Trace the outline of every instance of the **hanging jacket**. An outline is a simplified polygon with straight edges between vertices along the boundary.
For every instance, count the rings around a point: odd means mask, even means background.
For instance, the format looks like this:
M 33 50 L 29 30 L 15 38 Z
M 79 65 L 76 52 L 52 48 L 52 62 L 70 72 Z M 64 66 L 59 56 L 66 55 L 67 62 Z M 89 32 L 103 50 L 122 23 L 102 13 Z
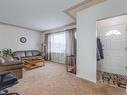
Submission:
M 104 59 L 103 48 L 102 49 L 102 44 L 99 38 L 97 38 L 97 60 L 99 60 Z

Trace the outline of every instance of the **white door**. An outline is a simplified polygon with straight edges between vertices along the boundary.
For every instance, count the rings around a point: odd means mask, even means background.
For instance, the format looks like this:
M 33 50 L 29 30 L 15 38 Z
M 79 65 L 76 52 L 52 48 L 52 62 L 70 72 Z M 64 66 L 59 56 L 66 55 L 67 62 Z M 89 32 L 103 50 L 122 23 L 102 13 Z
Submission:
M 124 24 L 122 25 L 116 25 L 103 27 L 102 40 L 101 38 L 102 42 L 104 51 L 104 58 L 103 62 L 101 66 L 102 70 L 108 72 L 118 74 L 125 75 L 125 26 Z

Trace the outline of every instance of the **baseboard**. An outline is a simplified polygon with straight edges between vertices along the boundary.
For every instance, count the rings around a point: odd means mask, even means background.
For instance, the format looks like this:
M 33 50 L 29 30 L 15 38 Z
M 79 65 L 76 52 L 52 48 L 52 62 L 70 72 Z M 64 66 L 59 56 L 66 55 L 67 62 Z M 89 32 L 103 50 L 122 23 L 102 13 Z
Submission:
M 76 77 L 80 78 L 84 80 L 90 81 L 91 82 L 96 83 L 96 81 L 88 79 L 89 78 L 84 77 L 84 75 L 82 74 L 76 74 Z

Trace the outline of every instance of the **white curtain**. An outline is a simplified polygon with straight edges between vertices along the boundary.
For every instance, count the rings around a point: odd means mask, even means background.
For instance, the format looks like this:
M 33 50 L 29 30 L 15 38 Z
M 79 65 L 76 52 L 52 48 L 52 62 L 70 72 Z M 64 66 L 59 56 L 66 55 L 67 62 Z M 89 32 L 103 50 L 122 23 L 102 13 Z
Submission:
M 65 63 L 66 61 L 66 57 L 69 56 L 74 55 L 75 57 L 76 53 L 76 44 L 75 33 L 75 29 L 70 29 L 68 30 L 67 30 L 63 32 L 54 33 L 46 35 L 46 41 L 44 41 L 48 44 L 46 44 L 47 48 L 46 47 L 47 53 L 46 53 L 47 55 L 46 57 L 47 59 L 48 60 L 60 63 Z
M 65 55 L 66 41 L 65 37 L 66 38 L 65 36 L 65 32 L 58 32 L 60 33 L 55 33 L 51 34 L 51 61 L 57 62 L 60 63 L 65 63 Z

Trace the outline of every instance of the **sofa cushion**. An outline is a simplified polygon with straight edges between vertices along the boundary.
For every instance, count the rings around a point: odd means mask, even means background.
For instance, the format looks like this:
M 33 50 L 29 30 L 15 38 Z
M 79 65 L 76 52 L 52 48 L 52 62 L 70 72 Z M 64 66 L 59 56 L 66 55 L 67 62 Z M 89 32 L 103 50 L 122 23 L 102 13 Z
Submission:
M 28 57 L 28 59 L 42 59 L 42 56 L 34 56 L 32 57 Z
M 7 56 L 9 57 L 4 57 L 6 63 L 7 62 L 14 61 L 13 57 L 11 56 Z
M 33 52 L 32 50 L 32 55 L 35 56 L 39 56 L 40 55 L 40 51 L 34 50 Z
M 32 52 L 30 51 L 25 51 L 26 57 L 28 57 L 32 56 Z
M 22 60 L 27 60 L 38 59 L 42 59 L 44 57 L 40 56 L 33 56 L 29 57 L 23 57 Z
M 0 63 L 5 63 L 5 61 L 4 57 L 0 56 Z
M 16 59 L 16 57 L 21 58 L 22 57 L 26 57 L 25 52 L 26 51 L 17 51 L 13 53 L 13 55 Z
M 22 57 L 21 60 L 27 60 L 31 57 Z

